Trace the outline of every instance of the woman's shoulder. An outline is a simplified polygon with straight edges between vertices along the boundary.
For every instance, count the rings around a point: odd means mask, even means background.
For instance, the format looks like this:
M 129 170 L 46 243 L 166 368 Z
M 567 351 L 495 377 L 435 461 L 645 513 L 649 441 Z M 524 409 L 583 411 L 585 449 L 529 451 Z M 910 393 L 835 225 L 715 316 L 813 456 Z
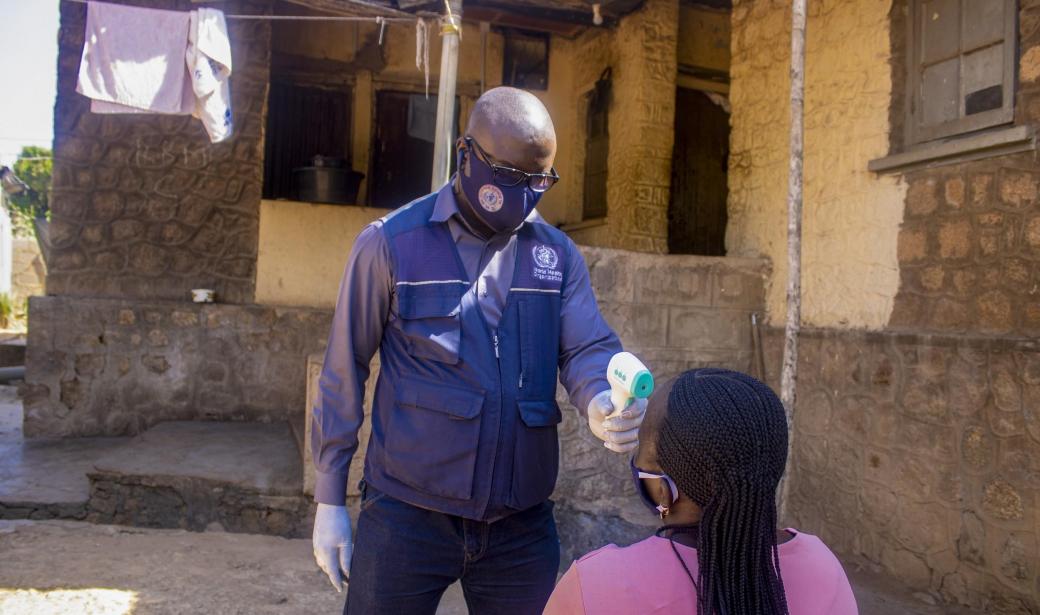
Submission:
M 611 567 L 616 564 L 630 565 L 632 560 L 647 557 L 652 557 L 659 551 L 661 539 L 654 536 L 651 536 L 643 540 L 624 547 L 611 543 L 588 553 L 575 561 L 575 565 L 584 572 Z
M 790 604 L 799 604 L 808 607 L 810 603 L 822 600 L 821 610 L 806 608 L 804 612 L 856 613 L 855 601 L 847 575 L 840 561 L 830 548 L 817 536 L 792 528 L 786 529 L 796 536 L 791 540 L 779 546 L 781 573 Z

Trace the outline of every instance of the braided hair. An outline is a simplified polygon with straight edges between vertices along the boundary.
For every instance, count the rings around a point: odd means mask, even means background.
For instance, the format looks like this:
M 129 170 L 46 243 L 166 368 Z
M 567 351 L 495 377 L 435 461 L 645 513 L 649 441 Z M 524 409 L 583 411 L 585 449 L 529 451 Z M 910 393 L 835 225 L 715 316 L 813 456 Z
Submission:
M 703 508 L 697 539 L 698 574 L 697 591 L 699 615 L 789 615 L 780 571 L 776 535 L 777 514 L 775 493 L 786 464 L 788 432 L 785 410 L 771 388 L 748 375 L 723 369 L 709 368 L 686 372 L 677 379 L 668 399 L 668 408 L 657 437 L 657 457 L 662 469 L 674 480 L 679 490 Z

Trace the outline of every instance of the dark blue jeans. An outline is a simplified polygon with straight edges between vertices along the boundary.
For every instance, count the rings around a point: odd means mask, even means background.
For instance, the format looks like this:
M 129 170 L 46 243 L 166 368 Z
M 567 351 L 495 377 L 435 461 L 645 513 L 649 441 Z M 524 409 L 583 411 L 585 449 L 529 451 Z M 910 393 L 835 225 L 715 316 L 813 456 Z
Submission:
M 471 614 L 519 615 L 541 613 L 554 587 L 560 558 L 558 538 L 551 500 L 491 523 L 470 520 L 413 506 L 385 495 L 369 485 L 364 485 L 344 614 L 349 615 L 433 615 L 446 588 L 459 579 Z

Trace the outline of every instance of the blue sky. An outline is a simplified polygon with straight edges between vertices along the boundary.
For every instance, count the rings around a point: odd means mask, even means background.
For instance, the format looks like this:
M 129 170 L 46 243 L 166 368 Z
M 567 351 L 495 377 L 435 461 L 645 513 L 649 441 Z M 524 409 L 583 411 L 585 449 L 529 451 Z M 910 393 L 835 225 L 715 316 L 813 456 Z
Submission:
M 59 24 L 58 0 L 0 0 L 0 58 L 3 67 L 0 75 L 0 164 L 11 165 L 22 145 L 36 145 L 51 146 L 53 131 L 53 110 L 56 88 L 57 35 Z

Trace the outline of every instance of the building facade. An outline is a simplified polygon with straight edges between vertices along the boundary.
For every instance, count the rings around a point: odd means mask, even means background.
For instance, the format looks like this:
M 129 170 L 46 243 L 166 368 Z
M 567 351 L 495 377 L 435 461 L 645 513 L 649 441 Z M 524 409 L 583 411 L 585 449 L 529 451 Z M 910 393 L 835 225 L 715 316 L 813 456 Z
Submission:
M 894 575 L 942 600 L 993 612 L 1036 612 L 1040 607 L 1038 540 L 1040 369 L 1040 180 L 1033 130 L 1040 119 L 1040 4 L 1035 0 L 810 0 L 806 66 L 802 345 L 788 521 L 827 540 L 840 554 Z M 235 138 L 213 146 L 190 117 L 95 116 L 75 90 L 85 11 L 81 4 L 62 4 L 47 296 L 31 301 L 25 433 L 30 436 L 131 435 L 169 419 L 304 421 L 308 359 L 320 358 L 342 269 L 355 234 L 396 200 L 430 182 L 424 128 L 426 77 L 416 66 L 416 28 L 391 24 L 381 38 L 376 23 L 231 21 Z M 661 376 L 699 365 L 730 365 L 777 383 L 785 282 L 790 8 L 778 0 L 648 0 L 627 4 L 600 27 L 530 1 L 511 13 L 478 1 L 465 5 L 457 90 L 460 127 L 481 89 L 504 83 L 528 87 L 546 102 L 558 129 L 560 184 L 547 194 L 539 210 L 583 245 L 602 310 L 627 343 Z M 653 523 L 631 498 L 626 462 L 597 450 L 573 412 L 562 427 L 563 463 L 557 496 L 566 555 L 646 535 Z M 337 157 L 365 177 L 352 206 L 298 201 L 283 182 L 311 153 Z M 338 3 L 240 1 L 221 7 L 229 13 L 306 13 Z M 200 307 L 187 300 L 196 287 L 216 288 L 220 303 Z M 436 90 L 440 41 L 429 45 L 431 95 Z M 189 10 L 191 1 L 134 4 Z M 314 108 L 332 109 L 314 122 Z

